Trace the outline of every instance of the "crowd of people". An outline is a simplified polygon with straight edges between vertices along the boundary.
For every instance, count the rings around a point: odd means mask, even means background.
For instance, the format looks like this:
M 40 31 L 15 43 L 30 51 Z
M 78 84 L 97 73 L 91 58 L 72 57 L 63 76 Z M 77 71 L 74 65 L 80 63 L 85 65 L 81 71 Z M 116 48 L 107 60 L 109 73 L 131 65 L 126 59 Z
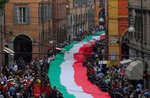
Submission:
M 73 41 L 80 41 L 89 35 L 94 34 L 94 32 L 100 31 L 104 28 L 97 27 L 93 28 L 93 30 L 88 32 L 84 32 L 79 35 L 78 36 L 78 37 L 72 40 L 66 41 L 59 45 L 55 45 L 57 46 L 52 48 L 54 49 L 49 50 L 48 53 L 43 56 L 43 58 L 37 59 L 39 58 L 31 59 L 33 60 L 29 63 L 25 63 L 23 59 L 21 58 L 18 60 L 14 62 L 14 64 L 8 66 L 4 66 L 2 70 L 2 73 L 0 77 L 0 98 L 24 98 L 33 97 L 35 92 L 34 89 L 34 83 L 39 83 L 41 84 L 41 88 L 40 93 L 41 93 L 41 97 L 46 98 L 63 98 L 63 94 L 62 93 L 58 91 L 57 87 L 55 85 L 52 89 L 49 79 L 47 75 L 49 70 L 49 64 L 54 58 L 55 60 L 55 56 L 60 50 L 55 48 L 57 47 L 62 48 L 66 45 L 70 44 Z M 143 89 L 143 82 L 141 81 L 130 81 L 125 78 L 125 70 L 127 66 L 128 65 L 117 65 L 111 66 L 111 67 L 106 64 L 101 63 L 98 61 L 105 61 L 106 57 L 105 52 L 106 45 L 105 44 L 105 39 L 100 39 L 102 40 L 97 40 L 95 44 L 91 47 L 92 49 L 92 53 L 85 60 L 83 64 L 87 69 L 87 74 L 88 78 L 92 83 L 97 85 L 102 91 L 109 92 L 111 98 L 148 98 L 149 95 L 150 97 L 150 91 L 149 93 L 147 89 Z
M 48 74 L 49 64 L 54 58 L 55 60 L 55 56 L 60 50 L 56 48 L 62 48 L 66 45 L 69 44 L 73 41 L 80 41 L 86 37 L 84 36 L 87 36 L 94 33 L 92 32 L 98 30 L 97 28 L 94 28 L 93 31 L 86 31 L 82 33 L 72 40 L 66 41 L 56 46 L 49 50 L 47 54 L 44 54 L 43 58 L 38 58 L 32 59 L 30 63 L 26 63 L 21 57 L 11 65 L 3 66 L 2 71 L 2 73 L 0 77 L 0 98 L 22 98 L 33 97 L 35 92 L 34 85 L 34 83 L 39 83 L 41 84 L 41 88 L 40 92 L 42 96 L 48 98 L 48 97 L 53 98 L 63 98 L 63 94 L 57 90 L 57 88 L 55 85 L 53 88 L 51 87 L 49 79 L 47 75 Z
M 49 63 L 55 58 L 55 54 L 57 54 L 57 51 L 54 49 L 53 51 L 49 51 L 47 55 L 46 53 L 43 58 L 37 59 L 39 58 L 31 59 L 33 60 L 29 63 L 25 63 L 23 59 L 21 58 L 18 60 L 14 62 L 14 64 L 7 66 L 3 66 L 2 71 L 2 73 L 0 77 L 0 98 L 26 98 L 35 96 L 34 93 L 35 93 L 34 84 L 35 83 L 39 83 L 41 87 L 40 92 L 42 98 L 43 95 L 43 98 L 63 98 L 62 94 L 57 90 L 57 87 L 52 88 L 50 84 L 50 83 L 49 79 L 47 75 L 49 70 Z
M 47 76 L 49 68 L 49 63 L 53 60 L 55 59 L 55 55 L 62 50 L 58 50 L 60 49 L 69 44 L 73 41 L 79 41 L 89 34 L 86 31 L 79 35 L 78 35 L 79 37 L 72 40 L 69 40 L 59 44 L 60 45 L 56 45 L 53 49 L 48 50 L 47 54 L 45 54 L 44 53 L 43 58 L 38 58 L 32 59 L 30 63 L 27 63 L 21 58 L 16 61 L 11 65 L 3 66 L 2 71 L 2 73 L 0 77 L 0 98 L 22 98 L 35 97 L 34 93 L 35 93 L 36 90 L 34 88 L 34 83 L 40 83 L 40 92 L 41 97 L 46 98 L 63 98 L 63 94 L 62 93 L 58 91 L 57 87 L 55 85 L 52 89 L 49 79 L 48 76 Z M 59 49 L 57 49 L 58 47 Z
M 129 80 L 125 77 L 125 73 L 127 65 L 128 64 L 120 65 L 116 65 L 110 66 L 106 63 L 104 63 L 106 58 L 105 51 L 106 47 L 105 43 L 105 39 L 100 39 L 102 40 L 97 40 L 95 45 L 91 46 L 92 50 L 92 51 L 91 55 L 88 56 L 88 58 L 86 58 L 83 64 L 87 69 L 87 74 L 88 78 L 92 83 L 97 85 L 101 90 L 105 92 L 109 92 L 111 98 L 149 98 L 150 96 L 150 92 L 148 92 L 148 90 L 143 88 L 143 82 L 142 80 L 137 81 L 133 81 Z

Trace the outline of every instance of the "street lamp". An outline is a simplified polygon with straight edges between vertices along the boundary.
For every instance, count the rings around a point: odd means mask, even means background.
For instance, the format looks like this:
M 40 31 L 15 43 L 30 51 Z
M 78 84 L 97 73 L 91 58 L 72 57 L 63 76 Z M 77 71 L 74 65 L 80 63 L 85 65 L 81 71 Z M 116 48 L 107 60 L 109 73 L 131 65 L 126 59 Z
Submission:
M 83 30 L 80 28 L 79 31 L 80 32 Z
M 85 4 L 83 4 L 83 7 L 85 7 Z
M 103 24 L 104 20 L 102 17 L 99 19 L 99 22 L 102 22 Z
M 69 7 L 68 3 L 66 6 L 67 10 Z
M 79 6 L 77 5 L 79 4 L 75 3 L 75 7 Z
M 128 29 L 129 34 L 130 33 L 135 32 L 135 28 L 131 25 Z

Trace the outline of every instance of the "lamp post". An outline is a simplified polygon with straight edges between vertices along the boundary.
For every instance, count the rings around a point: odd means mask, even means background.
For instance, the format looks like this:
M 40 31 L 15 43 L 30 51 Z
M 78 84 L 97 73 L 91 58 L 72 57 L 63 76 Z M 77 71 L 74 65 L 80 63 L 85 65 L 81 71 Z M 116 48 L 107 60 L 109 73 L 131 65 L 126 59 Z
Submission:
M 80 28 L 79 31 L 80 32 L 83 30 Z
M 80 32 L 79 37 L 82 32 L 82 29 L 80 27 L 79 32 L 79 34 Z
M 99 22 L 104 23 L 104 19 L 101 17 L 99 20 Z
M 104 30 L 103 26 L 100 26 L 104 24 L 104 19 L 101 17 L 99 20 L 100 29 L 102 30 L 103 28 Z
M 131 25 L 128 29 L 129 34 L 130 33 L 135 32 L 135 28 Z
M 66 9 L 70 8 L 69 7 L 68 3 L 66 6 Z
M 53 40 L 50 40 L 49 43 L 51 48 L 53 49 Z

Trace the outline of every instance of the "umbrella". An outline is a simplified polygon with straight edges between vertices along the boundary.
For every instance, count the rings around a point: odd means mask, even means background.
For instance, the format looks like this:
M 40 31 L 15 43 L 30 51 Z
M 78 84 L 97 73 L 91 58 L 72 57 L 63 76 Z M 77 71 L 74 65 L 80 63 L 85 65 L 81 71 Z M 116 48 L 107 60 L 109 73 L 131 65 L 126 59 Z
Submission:
M 138 60 L 131 62 L 127 67 L 126 69 L 125 76 L 127 79 L 132 80 L 139 80 L 143 79 L 143 62 L 142 62 Z
M 150 96 L 150 91 L 149 93 L 148 91 L 144 93 L 144 95 L 149 96 Z

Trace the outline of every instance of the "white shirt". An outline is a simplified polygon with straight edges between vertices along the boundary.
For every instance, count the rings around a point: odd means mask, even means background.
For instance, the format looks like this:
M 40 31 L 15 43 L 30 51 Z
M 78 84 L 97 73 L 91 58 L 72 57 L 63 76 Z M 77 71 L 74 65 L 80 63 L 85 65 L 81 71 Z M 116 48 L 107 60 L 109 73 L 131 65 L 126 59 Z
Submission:
M 43 60 L 39 60 L 39 64 L 42 65 L 43 65 Z
M 18 70 L 18 65 L 14 65 L 13 70 L 13 71 Z
M 140 84 L 137 84 L 138 87 L 141 92 L 142 90 L 142 84 L 138 83 Z

